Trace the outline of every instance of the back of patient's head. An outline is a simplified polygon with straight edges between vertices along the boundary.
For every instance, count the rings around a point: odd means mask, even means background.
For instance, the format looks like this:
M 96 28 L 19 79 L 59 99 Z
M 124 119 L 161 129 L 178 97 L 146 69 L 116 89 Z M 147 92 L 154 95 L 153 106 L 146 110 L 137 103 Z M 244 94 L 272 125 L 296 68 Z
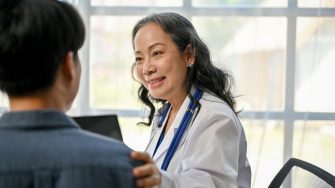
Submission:
M 54 0 L 0 0 L 0 90 L 12 96 L 18 96 L 28 94 L 32 92 L 48 89 L 53 83 L 59 66 L 64 60 L 66 53 L 72 51 L 76 62 L 78 62 L 78 57 L 77 52 L 83 44 L 85 36 L 85 31 L 83 22 L 77 11 L 70 5 L 66 3 Z

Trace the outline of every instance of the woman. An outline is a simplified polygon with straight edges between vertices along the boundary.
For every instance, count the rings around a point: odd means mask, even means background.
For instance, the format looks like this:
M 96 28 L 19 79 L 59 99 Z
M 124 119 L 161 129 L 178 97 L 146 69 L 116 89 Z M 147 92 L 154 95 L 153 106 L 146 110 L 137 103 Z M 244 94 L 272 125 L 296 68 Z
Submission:
M 132 152 L 132 158 L 144 161 L 144 165 L 133 169 L 134 176 L 138 178 L 137 187 L 152 187 L 157 186 L 169 188 L 174 187 L 178 188 L 203 187 L 250 187 L 250 167 L 246 157 L 246 139 L 235 109 L 235 101 L 231 92 L 232 78 L 228 73 L 213 66 L 207 46 L 202 42 L 193 26 L 187 19 L 176 13 L 162 13 L 151 15 L 139 21 L 133 29 L 132 39 L 136 62 L 133 67 L 134 76 L 141 84 L 138 93 L 140 100 L 151 109 L 147 124 L 152 124 L 152 134 L 146 152 Z M 157 104 L 163 104 L 160 109 L 156 111 Z

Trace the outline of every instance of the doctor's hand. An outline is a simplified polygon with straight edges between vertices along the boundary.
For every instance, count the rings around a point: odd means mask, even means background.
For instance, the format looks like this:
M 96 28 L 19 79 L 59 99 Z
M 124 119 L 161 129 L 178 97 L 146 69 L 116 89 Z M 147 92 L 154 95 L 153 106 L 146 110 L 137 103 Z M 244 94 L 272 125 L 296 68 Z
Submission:
M 144 164 L 141 166 L 135 167 L 132 172 L 136 179 L 136 184 L 138 188 L 158 188 L 160 187 L 161 179 L 161 174 L 159 170 L 156 166 L 151 157 L 148 153 L 144 152 L 132 151 L 131 153 L 131 157 L 132 159 L 142 161 Z

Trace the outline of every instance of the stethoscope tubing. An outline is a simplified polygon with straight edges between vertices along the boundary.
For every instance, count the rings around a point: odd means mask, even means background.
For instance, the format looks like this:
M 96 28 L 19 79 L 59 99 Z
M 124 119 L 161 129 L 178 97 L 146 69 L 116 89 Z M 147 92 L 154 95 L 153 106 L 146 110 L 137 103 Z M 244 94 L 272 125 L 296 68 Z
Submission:
M 180 141 L 184 134 L 186 129 L 191 121 L 192 118 L 196 107 L 196 102 L 199 101 L 202 96 L 203 92 L 203 91 L 198 88 L 197 88 L 195 92 L 194 97 L 195 101 L 194 102 L 191 100 L 179 126 L 175 135 L 174 136 L 172 141 L 169 147 L 166 155 L 161 166 L 162 171 L 163 170 L 167 170 L 168 167 L 172 158 L 176 151 L 180 142 Z

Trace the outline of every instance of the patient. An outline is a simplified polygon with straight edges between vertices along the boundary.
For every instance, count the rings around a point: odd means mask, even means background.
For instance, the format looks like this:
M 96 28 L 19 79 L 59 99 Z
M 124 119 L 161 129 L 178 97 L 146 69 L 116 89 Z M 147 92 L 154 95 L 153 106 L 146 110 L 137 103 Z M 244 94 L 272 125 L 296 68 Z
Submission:
M 71 105 L 78 91 L 81 67 L 77 52 L 83 44 L 85 36 L 84 24 L 77 11 L 69 4 L 54 0 L 0 0 L 0 90 L 7 94 L 9 99 L 9 112 L 3 114 L 0 119 L 0 187 L 8 188 L 53 187 L 86 188 L 122 188 L 135 187 L 135 181 L 130 170 L 135 166 L 135 162 L 130 159 L 130 149 L 118 141 L 81 130 L 78 125 L 64 113 Z

